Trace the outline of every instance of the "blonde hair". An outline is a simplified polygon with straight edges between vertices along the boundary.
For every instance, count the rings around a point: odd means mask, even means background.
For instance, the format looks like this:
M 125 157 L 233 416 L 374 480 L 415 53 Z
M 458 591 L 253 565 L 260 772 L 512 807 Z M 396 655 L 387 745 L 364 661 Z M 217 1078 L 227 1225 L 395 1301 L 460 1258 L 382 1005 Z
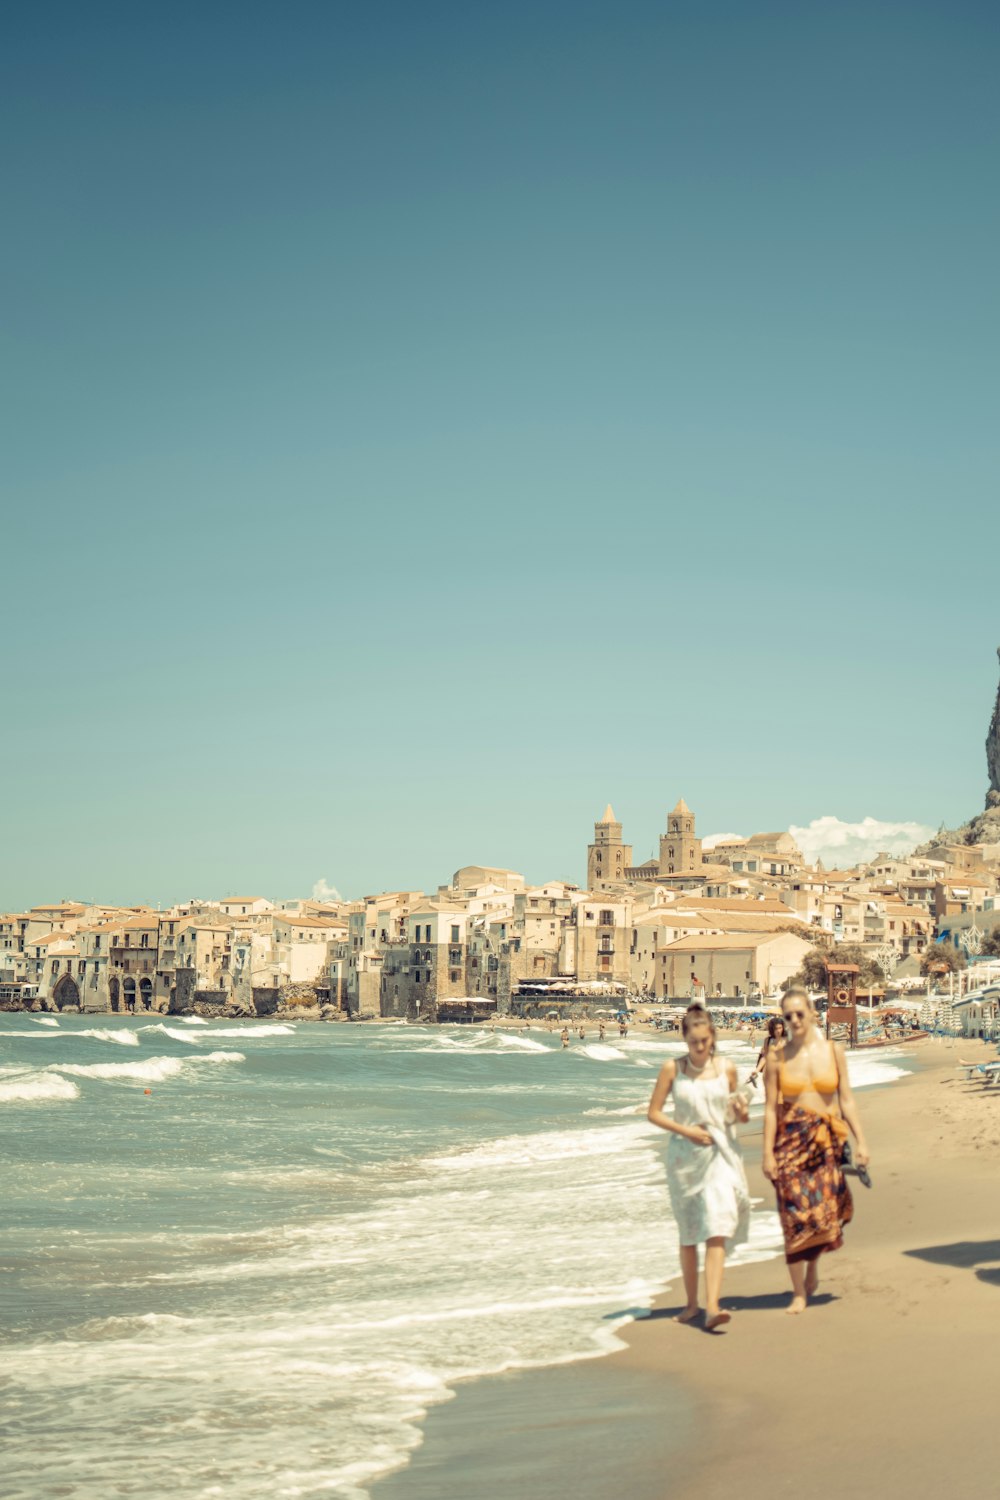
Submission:
M 806 1004 L 811 1013 L 815 1013 L 815 1008 L 811 997 L 806 989 L 800 986 L 793 986 L 786 991 L 782 1000 L 782 1007 L 787 1000 L 797 997 L 801 998 Z

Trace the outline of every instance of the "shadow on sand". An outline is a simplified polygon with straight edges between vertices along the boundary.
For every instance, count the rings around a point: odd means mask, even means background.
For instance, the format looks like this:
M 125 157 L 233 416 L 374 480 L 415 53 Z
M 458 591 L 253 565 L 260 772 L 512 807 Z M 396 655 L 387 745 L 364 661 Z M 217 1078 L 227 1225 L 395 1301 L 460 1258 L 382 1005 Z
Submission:
M 905 1251 L 908 1256 L 939 1265 L 944 1265 L 962 1269 L 974 1270 L 977 1280 L 1000 1287 L 1000 1265 L 995 1266 L 990 1263 L 1000 1263 L 1000 1239 L 980 1241 L 966 1241 Z
M 784 1311 L 788 1306 L 791 1294 L 789 1289 L 778 1292 L 751 1296 L 723 1295 L 722 1308 L 733 1313 L 750 1312 Z M 638 1322 L 657 1320 L 674 1320 L 684 1309 L 684 1303 L 675 1306 L 651 1309 L 633 1307 L 605 1315 L 607 1320 L 616 1320 L 629 1315 Z M 840 1299 L 828 1292 L 820 1292 L 810 1299 L 810 1308 L 824 1307 Z M 705 1316 L 703 1312 L 691 1324 L 681 1325 L 703 1332 L 709 1332 L 704 1326 Z

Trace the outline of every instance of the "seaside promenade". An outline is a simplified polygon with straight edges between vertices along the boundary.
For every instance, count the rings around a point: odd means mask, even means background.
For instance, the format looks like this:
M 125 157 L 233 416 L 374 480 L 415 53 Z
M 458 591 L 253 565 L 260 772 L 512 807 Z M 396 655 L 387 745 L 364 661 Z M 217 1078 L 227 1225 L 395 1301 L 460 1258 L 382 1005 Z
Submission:
M 782 1259 L 735 1267 L 727 1275 L 723 1304 L 734 1310 L 733 1324 L 717 1336 L 675 1324 L 676 1288 L 672 1286 L 648 1316 L 625 1329 L 626 1349 L 608 1358 L 460 1386 L 456 1400 L 430 1414 L 424 1446 L 407 1469 L 375 1487 L 376 1500 L 451 1500 L 472 1492 L 487 1500 L 514 1492 L 545 1500 L 576 1493 L 588 1500 L 609 1500 L 625 1490 L 633 1500 L 697 1500 L 728 1493 L 755 1500 L 808 1493 L 812 1500 L 837 1500 L 846 1495 L 907 1494 L 915 1500 L 992 1493 L 996 1486 L 992 1429 L 997 1355 L 992 1336 L 1000 1306 L 1000 1096 L 960 1079 L 956 1058 L 993 1055 L 981 1042 L 925 1042 L 915 1048 L 913 1075 L 858 1095 L 872 1152 L 873 1190 L 854 1185 L 856 1212 L 842 1251 L 823 1259 L 820 1298 L 802 1318 L 786 1317 L 787 1279 Z M 770 1202 L 773 1191 L 758 1169 L 759 1126 L 745 1143 L 752 1194 Z

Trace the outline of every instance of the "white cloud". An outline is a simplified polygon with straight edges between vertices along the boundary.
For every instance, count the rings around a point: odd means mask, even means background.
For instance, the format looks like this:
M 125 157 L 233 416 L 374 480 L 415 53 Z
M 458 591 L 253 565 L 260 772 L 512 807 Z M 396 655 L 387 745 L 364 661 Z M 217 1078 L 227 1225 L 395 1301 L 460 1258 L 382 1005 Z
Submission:
M 710 850 L 715 848 L 720 844 L 742 841 L 745 836 L 734 833 L 718 833 L 706 837 L 703 841 L 703 848 Z
M 889 822 L 867 817 L 858 822 L 848 822 L 830 815 L 814 819 L 806 826 L 791 826 L 788 830 L 810 863 L 820 859 L 829 867 L 834 865 L 849 867 L 861 861 L 870 860 L 875 854 L 883 851 L 897 855 L 907 855 L 916 846 L 928 840 L 934 833 L 933 829 L 915 822 Z
M 317 901 L 339 902 L 343 899 L 338 889 L 327 883 L 325 877 L 321 877 L 314 885 L 312 891 L 312 898 Z

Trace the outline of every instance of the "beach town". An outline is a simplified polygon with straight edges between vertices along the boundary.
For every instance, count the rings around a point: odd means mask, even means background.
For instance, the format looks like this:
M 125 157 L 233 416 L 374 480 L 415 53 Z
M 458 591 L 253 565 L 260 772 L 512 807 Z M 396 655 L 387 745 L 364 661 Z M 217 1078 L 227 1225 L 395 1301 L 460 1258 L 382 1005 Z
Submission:
M 610 803 L 577 856 L 581 884 L 555 879 L 533 886 L 516 870 L 466 865 L 434 891 L 390 890 L 356 899 L 275 900 L 257 893 L 183 902 L 164 910 L 64 900 L 0 915 L 0 1008 L 115 1013 L 159 1012 L 248 1017 L 293 1013 L 301 1019 L 350 1020 L 400 1019 L 425 1023 L 634 1014 L 696 998 L 723 1008 L 772 1008 L 793 978 L 822 991 L 829 963 L 854 963 L 862 1005 L 895 1016 L 922 1009 L 921 1022 L 981 1035 L 998 1020 L 994 982 L 1000 974 L 1000 692 L 986 743 L 989 788 L 983 813 L 905 856 L 881 853 L 848 869 L 808 863 L 788 831 L 702 841 L 695 813 L 681 796 L 666 816 L 657 855 L 639 864 Z

